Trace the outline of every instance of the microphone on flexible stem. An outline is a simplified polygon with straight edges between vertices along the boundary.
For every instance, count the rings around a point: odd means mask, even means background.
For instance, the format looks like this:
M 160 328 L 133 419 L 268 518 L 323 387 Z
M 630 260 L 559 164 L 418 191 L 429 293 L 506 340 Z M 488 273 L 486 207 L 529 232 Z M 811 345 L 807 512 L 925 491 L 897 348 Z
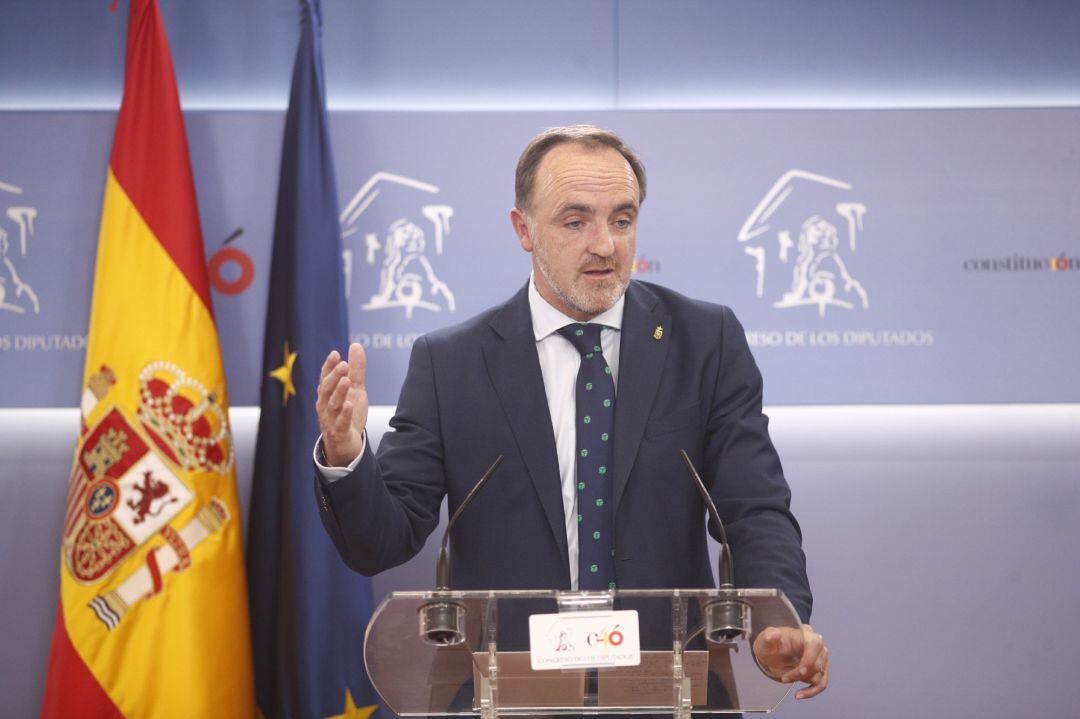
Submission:
M 707 641 L 714 643 L 731 643 L 748 635 L 751 627 L 750 616 L 750 607 L 747 602 L 733 598 L 723 598 L 707 603 L 704 608 L 705 616 L 705 636 Z M 680 453 L 700 493 L 719 536 L 720 547 L 719 564 L 719 585 L 721 590 L 733 590 L 733 561 L 731 551 L 727 541 L 726 532 L 714 502 L 705 485 L 685 450 L 679 449 Z
M 461 604 L 443 599 L 437 599 L 424 604 L 419 608 L 420 632 L 421 639 L 426 643 L 442 647 L 453 646 L 463 643 L 465 638 L 463 629 L 465 610 Z M 450 519 L 444 532 L 436 566 L 436 594 L 448 594 L 450 590 L 449 571 L 449 551 L 448 544 L 450 531 L 468 504 L 495 472 L 504 460 L 504 455 L 499 455 L 481 478 L 465 497 Z

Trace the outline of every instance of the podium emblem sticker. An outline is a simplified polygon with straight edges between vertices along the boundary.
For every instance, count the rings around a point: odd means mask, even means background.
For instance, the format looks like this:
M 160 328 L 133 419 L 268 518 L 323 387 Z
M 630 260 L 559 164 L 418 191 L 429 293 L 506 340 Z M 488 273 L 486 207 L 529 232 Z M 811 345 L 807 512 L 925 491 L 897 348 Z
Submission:
M 532 615 L 529 619 L 531 666 L 533 670 L 561 669 L 587 667 L 636 666 L 640 664 L 640 647 L 638 613 L 634 610 L 617 611 L 590 611 Z

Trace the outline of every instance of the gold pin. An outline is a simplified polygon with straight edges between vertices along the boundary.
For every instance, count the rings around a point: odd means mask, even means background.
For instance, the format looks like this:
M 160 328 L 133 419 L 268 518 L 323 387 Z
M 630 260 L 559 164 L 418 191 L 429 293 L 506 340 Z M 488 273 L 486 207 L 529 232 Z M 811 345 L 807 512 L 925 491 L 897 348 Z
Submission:
M 655 329 L 653 334 L 654 340 L 658 340 L 662 339 L 663 335 L 663 327 L 659 325 Z

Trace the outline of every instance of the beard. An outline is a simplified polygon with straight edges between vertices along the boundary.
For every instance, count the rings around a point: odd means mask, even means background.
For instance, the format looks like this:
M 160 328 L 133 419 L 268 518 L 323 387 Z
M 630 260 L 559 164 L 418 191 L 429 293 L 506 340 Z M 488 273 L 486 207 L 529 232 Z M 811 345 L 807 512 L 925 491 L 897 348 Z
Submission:
M 590 270 L 611 269 L 615 271 L 611 277 L 602 281 L 587 280 L 580 277 L 570 281 L 569 285 L 563 284 L 554 274 L 546 249 L 547 243 L 538 239 L 535 243 L 533 253 L 541 273 L 556 296 L 564 305 L 578 313 L 595 316 L 611 308 L 625 292 L 629 283 L 629 273 L 621 271 L 614 259 L 598 259 L 581 271 Z

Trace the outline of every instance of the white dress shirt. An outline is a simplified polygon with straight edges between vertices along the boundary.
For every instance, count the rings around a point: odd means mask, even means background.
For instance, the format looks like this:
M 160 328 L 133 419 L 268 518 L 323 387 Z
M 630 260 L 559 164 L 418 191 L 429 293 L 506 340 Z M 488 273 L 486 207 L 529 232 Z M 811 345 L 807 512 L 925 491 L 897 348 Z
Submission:
M 578 589 L 578 538 L 576 472 L 576 383 L 581 357 L 570 341 L 557 333 L 560 328 L 577 322 L 548 303 L 538 292 L 534 280 L 530 277 L 528 298 L 534 335 L 554 436 L 559 469 L 567 540 L 571 589 Z M 592 319 L 591 323 L 603 325 L 601 332 L 602 353 L 611 371 L 617 395 L 622 322 L 625 300 L 623 295 L 611 308 Z M 367 444 L 348 467 L 327 467 L 320 460 L 321 435 L 316 444 L 315 461 L 326 480 L 335 481 L 345 476 L 357 465 L 365 450 Z

